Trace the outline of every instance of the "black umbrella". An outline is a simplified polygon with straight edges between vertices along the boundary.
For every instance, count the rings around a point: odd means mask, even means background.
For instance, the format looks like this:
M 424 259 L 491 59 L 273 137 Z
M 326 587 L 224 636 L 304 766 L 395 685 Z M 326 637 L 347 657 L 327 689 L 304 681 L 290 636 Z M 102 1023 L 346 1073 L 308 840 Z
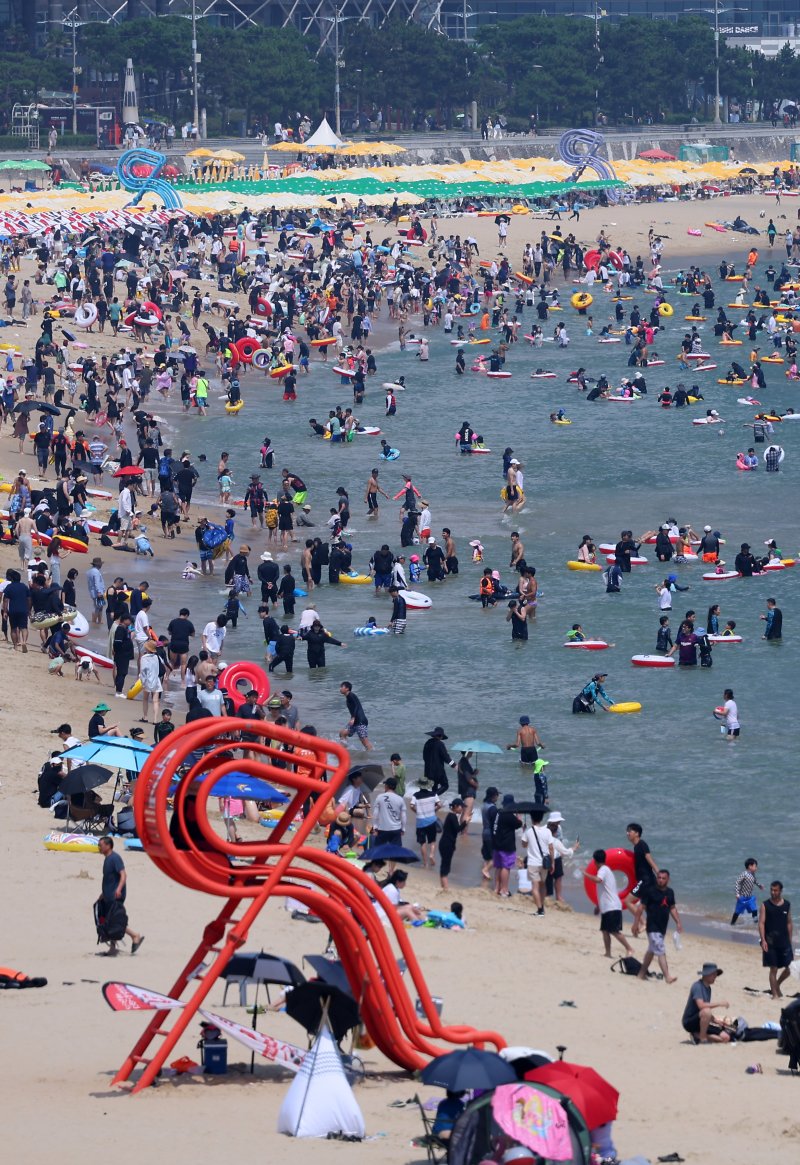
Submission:
M 60 415 L 62 410 L 58 407 L 47 402 L 32 400 L 25 400 L 14 406 L 13 412 L 29 414 L 35 411 L 56 416 Z
M 285 1000 L 287 1013 L 304 1027 L 309 1034 L 317 1034 L 323 1018 L 327 1011 L 327 1019 L 337 1043 L 353 1028 L 359 1025 L 360 1017 L 358 1005 L 351 995 L 330 984 L 322 982 L 308 982 L 292 989 L 287 995 Z
M 374 763 L 365 763 L 351 767 L 347 775 L 347 779 L 350 780 L 355 776 L 362 776 L 364 787 L 372 791 L 384 782 L 385 776 L 383 768 L 380 764 Z
M 332 960 L 322 955 L 312 955 L 303 955 L 303 960 L 315 971 L 319 979 L 324 983 L 334 987 L 351 996 L 353 995 L 344 967 L 340 960 Z
M 72 769 L 60 784 L 59 789 L 66 796 L 74 796 L 92 790 L 105 784 L 112 779 L 113 774 L 108 768 L 95 764 L 85 764 Z
M 517 1077 L 513 1067 L 495 1053 L 473 1048 L 451 1052 L 435 1058 L 422 1070 L 421 1081 L 426 1084 L 441 1087 L 454 1092 L 479 1089 L 488 1091 L 502 1085 L 516 1083 Z
M 376 861 L 391 862 L 403 864 L 412 864 L 421 861 L 419 855 L 402 846 L 390 843 L 385 843 L 365 850 L 363 856 L 366 861 Z
M 281 957 L 262 952 L 256 953 L 244 953 L 232 956 L 223 972 L 223 978 L 244 977 L 256 983 L 273 984 L 295 987 L 305 983 L 305 976 L 293 963 Z
M 546 813 L 550 811 L 550 807 L 542 802 L 536 801 L 527 801 L 512 804 L 504 807 L 505 811 L 520 813 Z

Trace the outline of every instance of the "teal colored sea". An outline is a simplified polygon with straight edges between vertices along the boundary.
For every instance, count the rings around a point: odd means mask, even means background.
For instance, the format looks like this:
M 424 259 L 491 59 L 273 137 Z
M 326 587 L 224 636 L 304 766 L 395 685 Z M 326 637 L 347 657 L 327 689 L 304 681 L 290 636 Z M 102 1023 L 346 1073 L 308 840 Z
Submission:
M 528 714 L 546 745 L 551 802 L 567 819 L 567 837 L 580 835 L 583 848 L 624 845 L 627 821 L 639 820 L 658 862 L 669 867 L 679 900 L 698 912 L 725 915 L 744 857 L 757 856 L 763 881 L 781 877 L 791 899 L 800 816 L 797 793 L 798 639 L 800 567 L 749 580 L 704 583 L 700 565 L 673 566 L 687 592 L 674 595 L 672 631 L 691 607 L 703 626 L 709 605 L 720 602 L 723 622 L 733 617 L 745 642 L 715 648 L 712 669 L 645 670 L 631 666 L 631 655 L 654 651 L 659 613 L 655 585 L 667 572 L 653 558 L 624 579 L 622 594 L 607 595 L 600 575 L 567 571 L 583 534 L 614 543 L 624 527 L 639 535 L 671 516 L 700 530 L 707 522 L 727 540 L 726 557 L 731 563 L 743 540 L 758 550 L 773 536 L 787 556 L 800 550 L 797 524 L 800 424 L 776 426 L 775 439 L 787 452 L 778 474 L 737 472 L 736 453 L 752 443 L 753 408 L 736 403 L 743 390 L 717 384 L 732 354 L 749 353 L 749 347 L 721 349 L 705 324 L 718 371 L 687 375 L 674 360 L 691 300 L 675 298 L 676 315 L 654 345 L 667 363 L 646 372 L 648 396 L 635 404 L 588 403 L 566 378 L 579 365 L 618 384 L 630 352 L 623 343 L 603 347 L 571 308 L 551 317 L 546 332 L 565 319 L 572 342 L 565 351 L 548 342 L 536 351 L 523 341 L 511 347 L 506 365 L 512 379 L 493 381 L 474 371 L 457 378 L 451 337 L 432 329 L 428 363 L 393 343 L 378 355 L 378 370 L 357 413 L 363 423 L 378 425 L 401 457 L 387 465 L 378 461 L 379 437 L 359 436 L 352 445 L 335 446 L 311 436 L 307 420 L 352 402 L 352 390 L 318 360 L 299 382 L 297 403 L 283 403 L 279 386 L 252 370 L 242 381 L 245 409 L 231 418 L 215 398 L 209 418 L 168 416 L 176 448 L 204 454 L 197 513 L 215 513 L 215 466 L 220 450 L 229 450 L 239 497 L 258 463 L 261 439 L 268 434 L 276 449 L 275 468 L 262 474 L 272 492 L 285 465 L 309 483 L 314 531 L 322 534 L 339 484 L 350 491 L 354 567 L 365 570 L 372 551 L 384 541 L 399 551 L 399 502 L 383 503 L 378 521 L 367 521 L 363 492 L 371 466 L 378 466 L 386 493 L 396 494 L 407 472 L 432 506 L 434 534 L 449 525 L 457 542 L 461 572 L 443 584 L 421 585 L 433 598 L 432 610 L 411 613 L 406 636 L 355 639 L 352 631 L 369 617 L 388 619 L 389 600 L 366 586 L 323 587 L 315 595 L 325 625 L 348 649 L 329 648 L 327 672 L 309 673 L 299 646 L 291 686 L 304 720 L 332 737 L 347 718 L 338 683 L 350 679 L 366 708 L 377 761 L 399 751 L 414 777 L 427 731 L 442 724 L 451 741 L 477 737 L 503 745 L 513 741 L 519 715 Z M 487 613 L 468 597 L 477 592 L 481 568 L 471 564 L 470 539 L 482 540 L 485 562 L 509 581 L 510 532 L 520 530 L 527 561 L 536 566 L 541 598 L 528 643 L 512 643 L 503 605 Z M 197 626 L 219 611 L 221 583 L 182 583 L 175 572 L 158 583 L 164 614 L 187 600 Z M 572 698 L 600 665 L 609 672 L 607 688 L 614 700 L 642 702 L 639 715 L 572 716 Z M 524 466 L 526 505 L 514 520 L 501 517 L 502 450 L 509 445 Z M 479 781 L 522 796 L 533 793 L 512 752 L 481 760 Z M 255 597 L 226 648 L 229 657 L 262 658 L 263 647 Z M 782 365 L 766 365 L 765 406 L 800 408 L 800 385 L 786 382 Z M 711 713 L 726 687 L 734 689 L 743 728 L 739 742 L 728 745 Z M 699 383 L 706 401 L 692 409 L 663 411 L 655 401 L 661 387 Z M 564 649 L 565 635 L 575 621 L 615 646 L 601 653 Z M 491 455 L 459 456 L 453 435 L 465 419 L 483 436 Z M 785 616 L 782 644 L 761 641 L 766 597 L 774 595 Z M 382 382 L 406 377 L 395 418 L 385 418 Z M 240 517 L 237 534 L 253 546 L 253 568 L 267 540 Z M 596 333 L 612 314 L 612 302 L 600 292 L 593 307 Z M 693 426 L 692 420 L 713 406 L 725 420 L 719 426 Z M 555 427 L 547 418 L 562 407 L 573 424 Z M 538 365 L 556 371 L 555 380 L 530 380 Z M 523 334 L 535 316 L 530 307 L 523 312 Z M 649 296 L 637 293 L 636 302 L 649 311 Z

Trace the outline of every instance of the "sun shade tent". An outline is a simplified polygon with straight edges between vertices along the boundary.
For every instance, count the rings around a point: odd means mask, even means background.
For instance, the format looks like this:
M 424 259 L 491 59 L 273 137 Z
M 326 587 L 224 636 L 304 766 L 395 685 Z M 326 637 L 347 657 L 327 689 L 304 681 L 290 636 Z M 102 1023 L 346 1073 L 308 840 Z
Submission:
M 279 1112 L 277 1131 L 291 1136 L 324 1138 L 331 1134 L 342 1134 L 363 1138 L 366 1132 L 363 1116 L 347 1079 L 338 1047 L 324 1017 L 315 1041 L 288 1090 Z
M 323 117 L 322 121 L 313 134 L 300 145 L 303 149 L 308 150 L 314 147 L 319 147 L 333 151 L 337 151 L 347 144 L 340 139 L 329 124 L 327 118 Z
M 449 1165 L 478 1165 L 485 1160 L 500 1160 L 507 1150 L 524 1143 L 503 1130 L 493 1111 L 493 1091 L 472 1102 L 456 1120 L 450 1140 L 448 1159 Z M 589 1165 L 591 1153 L 591 1139 L 586 1122 L 573 1102 L 556 1089 L 537 1085 L 534 1090 L 555 1100 L 565 1112 L 569 1126 L 570 1156 L 559 1160 L 534 1155 L 533 1160 L 539 1165 Z

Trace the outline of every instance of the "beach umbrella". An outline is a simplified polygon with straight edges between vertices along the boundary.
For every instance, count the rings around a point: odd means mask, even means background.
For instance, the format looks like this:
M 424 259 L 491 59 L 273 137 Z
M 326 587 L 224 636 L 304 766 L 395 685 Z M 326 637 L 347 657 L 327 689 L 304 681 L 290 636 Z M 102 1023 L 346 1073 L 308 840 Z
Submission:
M 133 476 L 139 476 L 143 475 L 144 471 L 142 467 L 131 465 L 118 469 L 112 476 L 115 478 L 119 478 Z
M 644 151 L 638 155 L 642 159 L 658 161 L 677 161 L 677 157 L 660 149 L 652 149 L 647 151 Z
M 471 1047 L 454 1051 L 434 1058 L 421 1072 L 421 1081 L 425 1084 L 443 1088 L 455 1092 L 470 1090 L 490 1090 L 502 1085 L 516 1083 L 517 1078 L 513 1068 L 496 1053 Z
M 557 1089 L 574 1101 L 590 1128 L 594 1128 L 616 1119 L 619 1094 L 617 1090 L 591 1067 L 557 1060 L 525 1074 L 525 1080 L 535 1084 L 543 1084 Z
M 111 770 L 97 764 L 85 764 L 71 770 L 59 785 L 59 791 L 65 796 L 73 796 L 84 793 L 108 783 L 112 778 L 113 774 Z
M 476 739 L 457 742 L 452 745 L 454 750 L 466 752 L 494 754 L 502 754 L 504 750 L 495 744 Z
M 305 977 L 296 965 L 285 958 L 262 952 L 234 954 L 223 971 L 223 978 L 244 977 L 257 983 L 271 984 L 295 987 L 305 983 Z
M 347 994 L 353 995 L 342 961 L 329 959 L 323 955 L 308 954 L 303 956 L 303 960 L 314 970 L 319 980 L 335 987 Z
M 412 851 L 402 846 L 391 843 L 385 843 L 365 850 L 363 856 L 365 861 L 377 861 L 392 862 L 402 864 L 412 864 L 420 861 L 420 857 Z
M 31 401 L 25 400 L 14 406 L 13 412 L 29 414 L 35 411 L 46 413 L 52 416 L 57 416 L 61 414 L 61 409 L 54 405 L 47 402 L 39 401 Z
M 525 1073 L 539 1067 L 552 1062 L 552 1057 L 545 1051 L 526 1046 L 508 1046 L 499 1050 L 499 1055 L 508 1063 L 513 1066 L 518 1078 L 523 1079 Z
M 364 786 L 372 792 L 384 781 L 385 777 L 383 767 L 377 763 L 365 763 L 351 767 L 348 772 L 346 780 L 350 780 L 354 777 L 360 776 L 363 780 Z
M 223 775 L 210 789 L 210 795 L 220 797 L 232 797 L 244 800 L 268 801 L 284 803 L 289 802 L 289 797 L 264 780 L 253 778 L 244 773 L 234 772 Z
M 61 754 L 64 758 L 100 762 L 113 768 L 120 768 L 135 772 L 141 771 L 153 747 L 143 742 L 124 737 L 98 736 L 85 743 L 74 746 Z
M 301 1024 L 308 1033 L 313 1034 L 317 1032 L 326 1013 L 328 1022 L 338 1043 L 348 1032 L 360 1023 L 359 1007 L 352 995 L 329 983 L 313 981 L 294 987 L 286 996 L 285 1001 L 287 1014 Z
M 245 155 L 229 149 L 221 149 L 213 152 L 213 157 L 218 160 L 228 162 L 241 162 L 246 160 Z
M 545 813 L 549 812 L 550 806 L 542 802 L 533 800 L 535 801 L 525 801 L 513 804 L 507 807 L 507 811 L 518 813 L 536 813 L 540 812 Z

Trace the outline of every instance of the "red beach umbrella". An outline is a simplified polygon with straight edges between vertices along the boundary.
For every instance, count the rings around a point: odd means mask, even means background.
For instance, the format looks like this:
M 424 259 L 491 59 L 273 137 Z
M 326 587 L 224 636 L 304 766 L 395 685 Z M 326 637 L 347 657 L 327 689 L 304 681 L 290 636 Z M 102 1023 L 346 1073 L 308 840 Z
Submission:
M 613 1086 L 590 1067 L 562 1061 L 557 1061 L 532 1070 L 524 1075 L 526 1081 L 548 1085 L 557 1089 L 573 1100 L 591 1129 L 616 1119 L 619 1093 Z

